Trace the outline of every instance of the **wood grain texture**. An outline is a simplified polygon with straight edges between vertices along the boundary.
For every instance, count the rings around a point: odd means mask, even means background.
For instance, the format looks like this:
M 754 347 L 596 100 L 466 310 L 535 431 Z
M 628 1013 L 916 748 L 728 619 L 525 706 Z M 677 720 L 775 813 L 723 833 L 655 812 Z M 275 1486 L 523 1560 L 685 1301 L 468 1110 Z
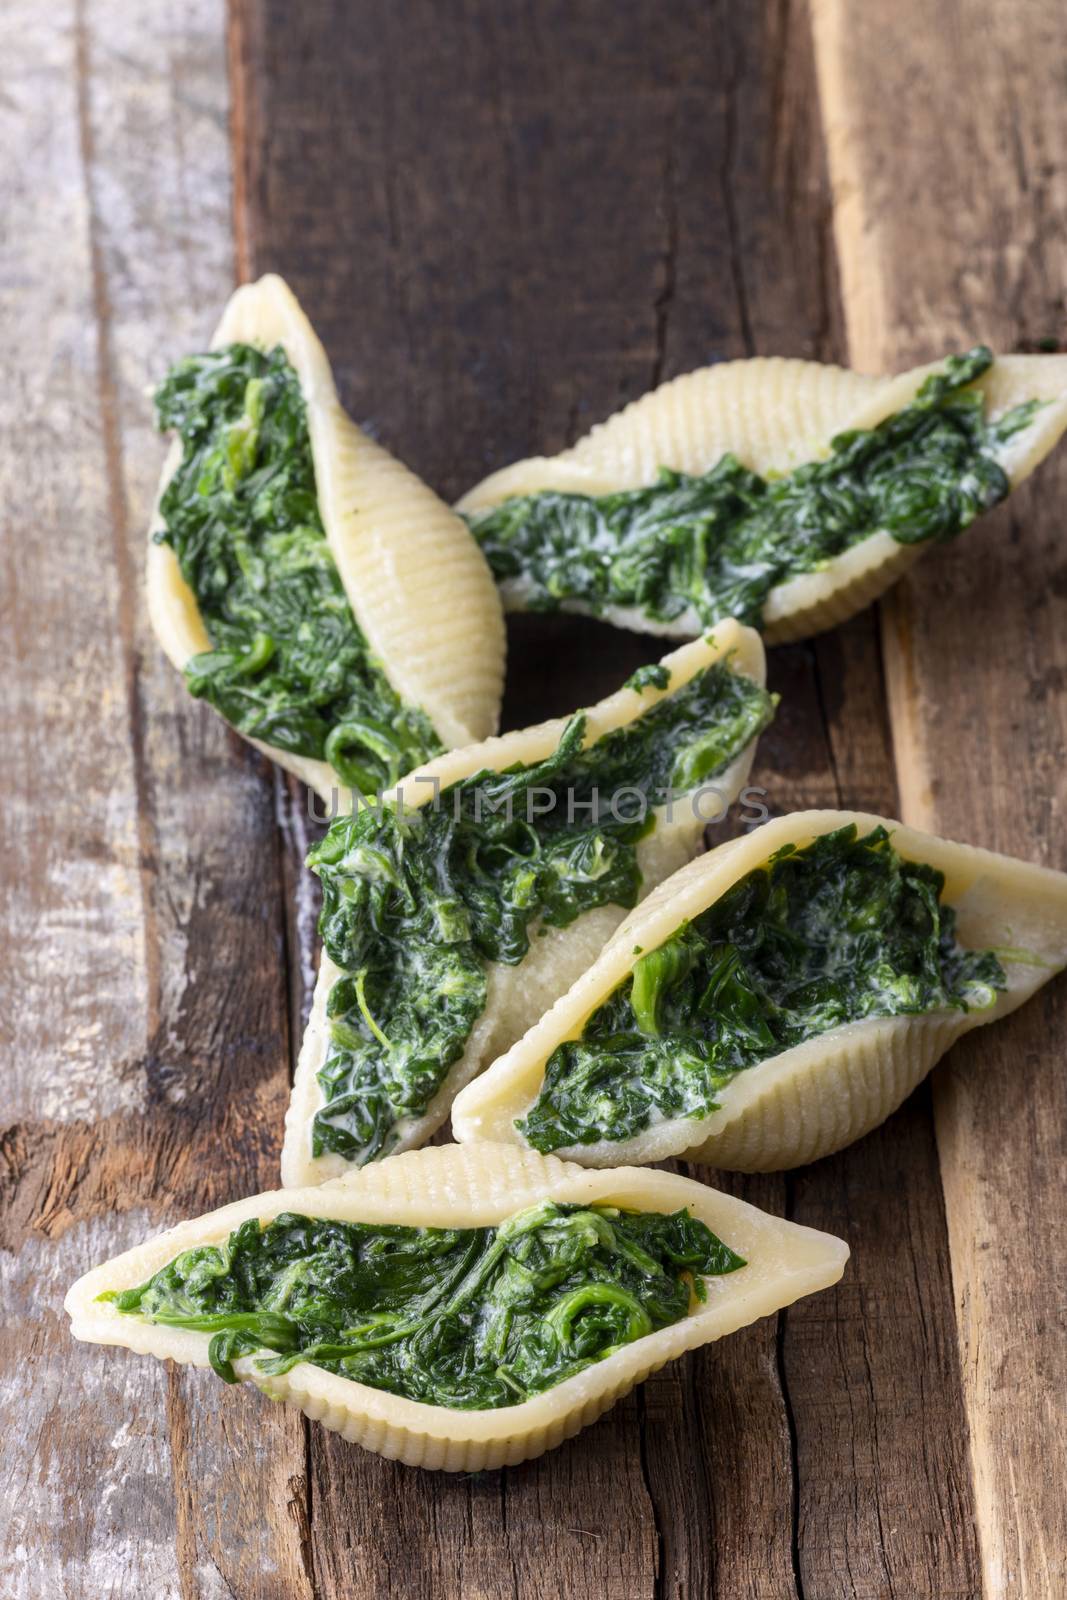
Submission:
M 279 861 L 270 781 L 215 717 L 193 704 L 149 637 L 141 593 L 144 532 L 161 455 L 143 390 L 172 357 L 203 342 L 233 278 L 222 8 L 214 2 L 107 6 L 88 0 L 50 10 L 15 4 L 2 15 L 7 91 L 0 104 L 6 150 L 0 292 L 5 357 L 17 379 L 3 387 L 1 498 L 5 520 L 4 897 L 12 920 L 3 972 L 6 1082 L 3 1148 L 5 1318 L 11 1355 L 4 1376 L 4 1549 L 0 1588 L 5 1597 L 304 1595 L 300 1529 L 287 1507 L 287 1485 L 304 1480 L 304 1433 L 299 1419 L 206 1391 L 187 1376 L 71 1346 L 60 1304 L 72 1274 L 177 1217 L 268 1183 L 275 1171 L 288 1076 Z
M 948 1061 L 927 1090 L 860 1146 L 790 1177 L 728 1180 L 747 1199 L 849 1237 L 853 1261 L 838 1288 L 662 1372 L 581 1438 L 529 1466 L 455 1480 L 388 1464 L 208 1376 L 70 1344 L 58 1305 L 71 1278 L 148 1230 L 274 1182 L 289 1070 L 314 972 L 315 886 L 299 866 L 309 835 L 303 795 L 191 702 L 148 636 L 140 590 L 143 528 L 160 458 L 142 391 L 171 356 L 202 345 L 234 276 L 286 273 L 322 330 L 351 411 L 447 496 L 531 450 L 554 451 L 655 382 L 708 360 L 770 352 L 895 367 L 979 335 L 1025 349 L 1061 332 L 1065 192 L 1058 14 L 1050 4 L 951 0 L 945 7 L 821 4 L 816 13 L 821 102 L 801 0 L 728 4 L 430 5 L 429 0 L 267 1 L 70 1 L 48 17 L 16 0 L 0 20 L 10 89 L 0 108 L 7 163 L 1 176 L 0 319 L 13 383 L 0 390 L 6 651 L 3 890 L 11 921 L 1 1014 L 9 1073 L 0 1148 L 0 1240 L 10 1352 L 0 1383 L 6 1443 L 0 1593 L 23 1599 L 151 1594 L 165 1600 L 332 1600 L 352 1596 L 828 1597 L 1057 1595 L 1064 1589 L 1061 1437 L 1063 1249 L 1048 1198 L 1062 1188 L 1063 1085 L 1046 1043 L 1065 1022 L 1057 989 Z M 770 658 L 782 706 L 755 773 L 773 811 L 839 803 L 869 808 L 1060 865 L 1050 842 L 1061 819 L 1066 663 L 1057 628 L 1067 584 L 1051 511 L 1065 469 L 1049 464 L 1006 513 L 927 563 L 882 613 Z M 565 618 L 513 618 L 506 727 L 598 697 L 658 650 L 654 641 Z
M 929 9 L 911 2 L 854 7 L 828 0 L 816 10 L 823 111 L 828 134 L 850 354 L 863 368 L 896 368 L 984 339 L 1000 351 L 1054 347 L 1062 338 L 1067 270 L 1067 116 L 1062 81 L 1063 9 L 1041 1 L 946 3 L 931 28 Z M 1067 1586 L 1067 1520 L 1062 1493 L 1067 1464 L 1062 1408 L 1067 1379 L 1062 1286 L 1067 1270 L 1062 1214 L 1067 1096 L 1058 1043 L 1067 1020 L 1067 997 L 1058 984 L 986 1037 L 963 1042 L 934 1077 L 934 1105 L 958 1315 L 960 1361 L 969 1421 L 984 1591 L 987 1596 L 1060 1596 Z M 1067 465 L 1061 452 L 1000 512 L 900 585 L 883 608 L 884 641 L 903 816 L 915 824 L 1062 868 L 1067 666 L 1061 508 L 1067 484 Z

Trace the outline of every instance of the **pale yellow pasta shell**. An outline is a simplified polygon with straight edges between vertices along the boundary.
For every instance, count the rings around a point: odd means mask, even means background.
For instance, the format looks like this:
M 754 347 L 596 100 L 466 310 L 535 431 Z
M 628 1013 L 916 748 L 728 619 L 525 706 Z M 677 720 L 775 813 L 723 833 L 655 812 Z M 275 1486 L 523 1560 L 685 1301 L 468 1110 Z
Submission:
M 969 846 L 952 843 L 867 813 L 813 810 L 779 818 L 691 863 L 665 882 L 630 914 L 597 961 L 526 1035 L 457 1098 L 451 1119 L 458 1140 L 526 1143 L 515 1125 L 538 1097 L 548 1059 L 561 1042 L 580 1037 L 590 1015 L 629 976 L 640 950 L 655 949 L 684 922 L 697 917 L 742 877 L 765 863 L 787 842 L 800 846 L 851 822 L 862 835 L 881 823 L 891 831 L 894 846 L 904 858 L 928 863 L 945 874 L 944 902 L 956 908 L 958 937 L 968 949 L 1000 949 L 1008 986 L 989 1009 L 867 1020 L 837 1028 L 740 1073 L 718 1094 L 719 1109 L 708 1117 L 667 1119 L 627 1140 L 567 1148 L 561 1155 L 592 1166 L 658 1161 L 675 1155 L 734 1171 L 779 1170 L 818 1159 L 853 1142 L 885 1120 L 961 1034 L 1010 1013 L 1067 964 L 1067 875 Z
M 461 1057 L 454 1063 L 426 1112 L 403 1127 L 397 1151 L 411 1150 L 426 1142 L 446 1120 L 457 1093 L 515 1041 L 595 959 L 627 914 L 623 908 L 611 905 L 592 909 L 566 928 L 534 929 L 529 954 L 519 966 L 488 963 L 488 999 Z M 287 1112 L 281 1171 L 285 1186 L 306 1185 L 340 1177 L 352 1164 L 336 1152 L 314 1157 L 311 1147 L 312 1124 L 324 1101 L 317 1078 L 330 1044 L 325 1004 L 340 971 L 324 952 Z M 717 627 L 713 636 L 698 639 L 663 658 L 671 678 L 665 690 L 620 690 L 587 711 L 586 745 L 635 720 L 709 666 L 727 659 L 732 669 L 762 684 L 765 679 L 765 653 L 758 633 L 731 620 Z M 502 771 L 513 765 L 539 763 L 556 749 L 567 719 L 559 718 L 441 756 L 407 776 L 397 787 L 408 810 L 432 801 L 436 785 L 443 789 L 482 770 Z M 679 799 L 669 818 L 662 807 L 654 809 L 655 827 L 638 845 L 638 862 L 646 891 L 671 875 L 700 849 L 708 808 Z M 736 801 L 748 777 L 757 743 L 755 739 L 712 784 L 719 809 Z
M 303 1363 L 277 1378 L 257 1374 L 254 1356 L 235 1363 L 240 1376 L 371 1451 L 415 1465 L 454 1471 L 476 1471 L 531 1459 L 576 1433 L 665 1362 L 738 1329 L 840 1279 L 849 1251 L 840 1239 L 772 1216 L 688 1178 L 636 1168 L 597 1173 L 527 1152 L 487 1145 L 465 1148 L 454 1145 L 409 1153 L 315 1188 L 285 1189 L 247 1199 L 170 1230 L 89 1272 L 70 1289 L 65 1302 L 75 1337 L 205 1368 L 210 1335 L 152 1325 L 96 1299 L 101 1293 L 136 1286 L 193 1245 L 218 1244 L 250 1217 L 266 1223 L 283 1211 L 349 1222 L 446 1227 L 491 1226 L 542 1200 L 668 1212 L 686 1207 L 748 1263 L 730 1275 L 707 1279 L 707 1299 L 680 1322 L 638 1340 L 537 1397 L 512 1407 L 477 1411 L 451 1410 L 395 1396 Z
M 294 295 L 281 278 L 271 275 L 234 292 L 213 338 L 213 348 L 244 342 L 266 349 L 281 345 L 298 375 L 306 403 L 320 511 L 329 544 L 356 620 L 401 701 L 424 710 L 445 747 L 463 744 L 491 733 L 497 726 L 504 670 L 504 630 L 500 604 L 487 563 L 459 517 L 410 471 L 355 425 L 340 406 L 327 356 Z M 151 536 L 160 526 L 157 504 L 148 546 L 147 587 L 150 619 L 162 647 L 178 669 L 211 645 L 193 595 L 169 546 L 156 544 Z M 328 800 L 345 786 L 327 763 L 300 757 L 251 741 Z M 180 461 L 181 446 L 176 442 L 164 466 L 160 495 Z
M 598 495 L 649 485 L 662 465 L 694 475 L 706 472 L 728 451 L 760 474 L 787 471 L 827 455 L 833 435 L 854 428 L 869 428 L 906 405 L 938 362 L 893 378 L 871 378 L 833 366 L 799 360 L 757 358 L 720 364 L 685 375 L 636 400 L 555 458 L 534 457 L 492 474 L 463 497 L 457 508 L 468 514 L 484 512 L 507 498 L 548 490 Z M 843 622 L 881 595 L 926 547 L 901 545 L 880 531 L 817 571 L 794 578 L 770 591 L 761 619 L 767 643 L 776 644 L 810 636 Z M 1030 424 L 1005 444 L 998 458 L 1016 487 L 1055 445 L 1067 427 L 1067 356 L 1000 357 L 976 385 L 986 395 L 988 415 L 994 419 L 1026 399 L 1045 401 Z M 691 609 L 667 624 L 653 621 L 634 608 L 610 607 L 602 615 L 615 625 L 669 637 L 690 637 L 701 629 L 700 619 Z M 506 609 L 523 609 L 527 595 L 522 579 L 501 584 Z M 563 610 L 588 611 L 581 602 L 565 602 Z

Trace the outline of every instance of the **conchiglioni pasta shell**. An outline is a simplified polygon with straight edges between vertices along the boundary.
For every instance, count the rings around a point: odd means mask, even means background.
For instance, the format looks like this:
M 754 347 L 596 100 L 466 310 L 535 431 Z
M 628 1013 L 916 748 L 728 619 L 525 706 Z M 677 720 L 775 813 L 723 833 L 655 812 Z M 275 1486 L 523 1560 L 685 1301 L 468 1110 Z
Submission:
M 546 490 L 599 495 L 648 486 L 663 466 L 699 476 L 729 451 L 760 474 L 787 471 L 827 455 L 833 435 L 853 428 L 870 428 L 909 403 L 925 378 L 942 364 L 934 363 L 893 378 L 871 378 L 833 366 L 798 360 L 756 358 L 719 364 L 674 379 L 627 406 L 560 455 L 524 460 L 489 476 L 458 503 L 465 514 L 485 512 L 505 499 Z M 782 643 L 819 633 L 848 619 L 884 592 L 926 547 L 899 545 L 887 532 L 878 532 L 816 571 L 794 578 L 770 591 L 762 616 L 767 643 Z M 976 386 L 986 395 L 988 415 L 994 419 L 1028 398 L 1045 401 L 1032 423 L 1004 445 L 999 458 L 1014 487 L 1030 474 L 1067 429 L 1067 356 L 1009 356 L 998 359 Z M 700 619 L 691 608 L 669 623 L 654 622 L 635 608 L 608 607 L 602 616 L 616 625 L 667 637 L 689 637 L 701 630 Z M 522 610 L 528 589 L 520 577 L 501 584 L 505 608 Z M 563 610 L 589 610 L 581 601 L 564 602 Z
M 780 1219 L 699 1183 L 671 1174 L 631 1168 L 597 1173 L 532 1153 L 487 1145 L 464 1149 L 455 1145 L 409 1153 L 316 1188 L 285 1189 L 247 1199 L 172 1229 L 89 1272 L 70 1289 L 65 1302 L 76 1338 L 206 1367 L 210 1335 L 149 1324 L 97 1300 L 101 1293 L 139 1285 L 186 1248 L 223 1242 L 232 1230 L 251 1217 L 265 1223 L 284 1212 L 347 1222 L 445 1227 L 491 1226 L 538 1202 L 613 1204 L 636 1210 L 670 1212 L 685 1207 L 744 1258 L 747 1265 L 731 1274 L 707 1279 L 708 1298 L 679 1323 L 638 1340 L 532 1400 L 498 1410 L 460 1411 L 403 1399 L 302 1362 L 282 1377 L 257 1374 L 254 1356 L 235 1363 L 240 1376 L 365 1448 L 412 1465 L 455 1471 L 473 1471 L 521 1462 L 552 1448 L 591 1422 L 648 1375 L 684 1352 L 715 1340 L 840 1279 L 848 1254 L 847 1245 L 832 1236 Z
M 510 1046 L 595 959 L 626 915 L 624 908 L 608 905 L 589 910 L 566 928 L 533 928 L 529 953 L 519 966 L 488 963 L 488 1003 L 472 1031 L 462 1056 L 454 1063 L 424 1115 L 404 1125 L 396 1151 L 410 1150 L 424 1143 L 445 1122 L 458 1091 Z M 324 1101 L 317 1077 L 330 1044 L 326 1000 L 341 972 L 324 952 L 295 1076 L 282 1151 L 282 1182 L 289 1187 L 335 1179 L 352 1167 L 342 1155 L 331 1152 L 315 1158 L 311 1149 L 312 1123 Z M 765 678 L 765 653 L 758 633 L 731 620 L 717 627 L 713 636 L 694 641 L 663 658 L 671 676 L 666 690 L 623 688 L 587 711 L 586 745 L 635 720 L 709 666 L 728 659 L 732 669 L 762 684 Z M 409 774 L 398 787 L 408 810 L 430 802 L 435 793 L 484 769 L 502 771 L 516 764 L 530 765 L 545 759 L 556 749 L 567 719 L 559 718 L 444 755 Z M 669 818 L 663 807 L 655 808 L 655 827 L 638 845 L 638 862 L 644 886 L 651 888 L 676 871 L 699 850 L 708 809 L 679 798 Z M 755 739 L 712 784 L 720 810 L 735 801 L 746 783 L 756 748 Z
M 500 603 L 486 561 L 460 519 L 434 492 L 351 421 L 340 405 L 326 353 L 293 294 L 281 278 L 270 275 L 233 293 L 214 336 L 213 348 L 244 342 L 269 350 L 280 344 L 298 375 L 306 403 L 320 514 L 355 619 L 401 701 L 424 710 L 445 746 L 464 744 L 493 732 L 497 724 L 503 680 L 504 634 Z M 210 644 L 194 595 L 182 577 L 174 551 L 151 538 L 161 525 L 157 501 L 148 547 L 147 588 L 150 618 L 161 645 L 178 670 Z M 297 756 L 251 741 L 328 800 L 346 786 L 326 762 Z M 181 459 L 181 445 L 176 441 L 164 466 L 160 497 Z
M 515 1124 L 538 1098 L 548 1059 L 560 1043 L 580 1037 L 589 1017 L 629 975 L 635 962 L 634 946 L 653 950 L 786 844 L 806 845 L 819 836 L 854 822 L 862 835 L 881 824 L 891 830 L 893 846 L 906 859 L 927 862 L 945 874 L 944 902 L 956 908 L 958 937 L 965 947 L 1001 949 L 1008 986 L 989 1009 L 872 1019 L 841 1026 L 741 1072 L 718 1095 L 719 1109 L 707 1118 L 665 1119 L 630 1139 L 566 1148 L 564 1157 L 592 1166 L 658 1161 L 674 1155 L 735 1171 L 779 1170 L 818 1159 L 853 1142 L 885 1120 L 961 1034 L 1010 1013 L 1067 963 L 1067 875 L 913 830 L 890 820 L 857 812 L 809 811 L 779 818 L 693 862 L 666 881 L 631 913 L 598 960 L 519 1042 L 460 1095 L 453 1106 L 453 1129 L 457 1139 L 525 1143 Z

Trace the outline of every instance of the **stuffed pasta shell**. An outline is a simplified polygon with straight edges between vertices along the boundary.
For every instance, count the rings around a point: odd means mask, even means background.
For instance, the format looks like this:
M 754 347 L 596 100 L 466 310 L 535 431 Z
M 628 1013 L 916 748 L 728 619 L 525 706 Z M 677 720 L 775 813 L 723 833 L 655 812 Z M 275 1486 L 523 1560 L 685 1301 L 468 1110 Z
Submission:
M 754 631 L 729 623 L 637 673 L 623 689 L 586 711 L 451 753 L 413 771 L 381 803 L 338 818 L 307 859 L 323 884 L 323 956 L 286 1122 L 281 1178 L 288 1186 L 332 1179 L 354 1166 L 423 1144 L 443 1122 L 459 1089 L 511 1044 L 596 957 L 631 907 L 699 850 L 706 823 L 721 818 L 745 785 L 758 735 L 774 712 L 765 688 L 763 646 Z
M 194 694 L 207 700 L 243 735 L 329 800 L 333 791 L 377 793 L 431 754 L 490 734 L 496 727 L 503 679 L 504 639 L 500 606 L 486 562 L 458 516 L 347 417 L 339 402 L 327 357 L 293 294 L 280 278 L 269 276 L 235 291 L 207 353 L 177 361 L 154 394 L 160 427 L 177 435 L 164 470 L 149 540 L 147 571 L 148 610 L 158 639 Z
M 458 1097 L 452 1112 L 457 1139 L 509 1141 L 592 1165 L 657 1161 L 674 1155 L 744 1172 L 786 1168 L 817 1159 L 863 1136 L 894 1110 L 959 1036 L 1013 1011 L 1067 964 L 1067 875 L 934 837 L 871 815 L 816 810 L 778 818 L 678 871 L 628 917 L 596 962 L 521 1040 Z
M 597 1173 L 525 1152 L 485 1145 L 416 1151 L 329 1184 L 258 1195 L 172 1229 L 85 1274 L 65 1298 L 74 1337 L 200 1367 L 210 1366 L 227 1382 L 247 1381 L 373 1452 L 427 1468 L 470 1472 L 534 1458 L 579 1431 L 662 1364 L 839 1280 L 849 1252 L 841 1240 L 768 1214 L 689 1179 L 635 1168 Z
M 1028 476 L 1067 428 L 1067 356 L 998 356 L 982 347 L 894 378 L 873 378 L 815 362 L 756 358 L 712 366 L 675 379 L 633 403 L 557 457 L 536 457 L 494 473 L 458 503 L 495 571 L 507 608 L 579 611 L 637 631 L 684 639 L 730 615 L 762 630 L 770 644 L 799 639 L 841 623 L 879 596 L 931 544 L 952 538 Z

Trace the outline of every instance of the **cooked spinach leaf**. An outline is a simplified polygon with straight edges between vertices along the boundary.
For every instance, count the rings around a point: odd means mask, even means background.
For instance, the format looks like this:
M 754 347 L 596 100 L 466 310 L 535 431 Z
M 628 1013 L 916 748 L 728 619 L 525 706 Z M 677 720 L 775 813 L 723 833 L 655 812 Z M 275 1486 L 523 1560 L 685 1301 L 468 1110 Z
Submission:
M 669 622 L 692 610 L 702 626 L 732 616 L 758 627 L 769 592 L 796 575 L 814 571 L 881 529 L 903 545 L 952 538 L 1009 493 L 1010 483 L 996 456 L 1003 441 L 1031 420 L 1035 403 L 1020 406 L 993 425 L 985 420 L 983 395 L 968 388 L 993 362 L 992 352 L 980 345 L 965 355 L 948 357 L 942 369 L 925 380 L 913 402 L 872 429 L 842 433 L 832 440 L 830 458 L 766 479 L 727 454 L 701 476 L 663 468 L 652 486 L 598 497 L 549 491 L 509 499 L 468 521 L 499 582 L 517 579 L 525 606 L 550 611 L 571 600 L 597 613 L 609 607 L 635 608 L 654 621 Z
M 539 1098 L 518 1126 L 531 1146 L 542 1152 L 605 1140 L 625 1140 L 657 1122 L 678 1117 L 706 1117 L 718 1107 L 717 1094 L 737 1073 L 835 1027 L 866 1018 L 924 1014 L 945 1008 L 975 1009 L 993 1004 L 1006 979 L 994 952 L 963 950 L 955 937 L 955 911 L 941 902 L 944 875 L 926 864 L 904 860 L 880 826 L 861 839 L 849 824 L 800 849 L 789 846 L 737 883 L 709 909 L 635 964 L 632 976 L 592 1014 L 580 1040 L 563 1043 L 550 1056 Z
M 267 354 L 248 345 L 235 345 L 177 362 L 155 394 L 159 427 L 179 433 L 182 459 L 159 505 L 164 527 L 155 537 L 173 548 L 214 647 L 190 660 L 184 674 L 191 693 L 207 700 L 238 730 L 288 753 L 328 761 L 346 785 L 373 794 L 443 747 L 424 712 L 401 703 L 355 620 L 321 523 L 305 404 L 297 375 L 280 346 Z
M 626 682 L 625 687 L 636 692 L 641 692 L 650 687 L 662 690 L 668 686 L 670 678 L 669 669 L 660 662 L 644 664 L 635 670 Z
M 337 1222 L 284 1213 L 263 1228 L 255 1218 L 238 1227 L 223 1246 L 200 1246 L 184 1253 L 138 1288 L 102 1297 L 150 1322 L 211 1333 L 210 1360 L 218 1375 L 232 1383 L 235 1358 L 266 1349 L 277 1353 L 255 1363 L 262 1373 L 279 1374 L 304 1360 L 353 1380 L 421 1402 L 458 1409 L 486 1409 L 517 1404 L 565 1380 L 638 1338 L 677 1322 L 706 1294 L 704 1278 L 733 1272 L 746 1263 L 685 1209 L 672 1214 L 625 1212 L 609 1206 L 584 1207 L 545 1201 L 493 1227 L 452 1230 Z
M 325 1103 L 313 1121 L 312 1153 L 335 1152 L 360 1165 L 390 1151 L 402 1135 L 401 1123 L 425 1113 L 486 1005 L 488 962 L 517 965 L 528 952 L 532 923 L 563 928 L 588 909 L 607 904 L 633 907 L 641 889 L 636 847 L 652 825 L 652 807 L 711 782 L 769 722 L 775 702 L 756 682 L 718 663 L 654 704 L 643 716 L 583 750 L 584 716 L 571 719 L 555 752 L 540 764 L 478 774 L 419 805 L 427 791 L 408 793 L 406 807 L 368 806 L 335 821 L 307 860 L 324 885 L 320 928 L 326 953 L 344 972 L 329 994 L 330 1045 L 318 1077 Z

